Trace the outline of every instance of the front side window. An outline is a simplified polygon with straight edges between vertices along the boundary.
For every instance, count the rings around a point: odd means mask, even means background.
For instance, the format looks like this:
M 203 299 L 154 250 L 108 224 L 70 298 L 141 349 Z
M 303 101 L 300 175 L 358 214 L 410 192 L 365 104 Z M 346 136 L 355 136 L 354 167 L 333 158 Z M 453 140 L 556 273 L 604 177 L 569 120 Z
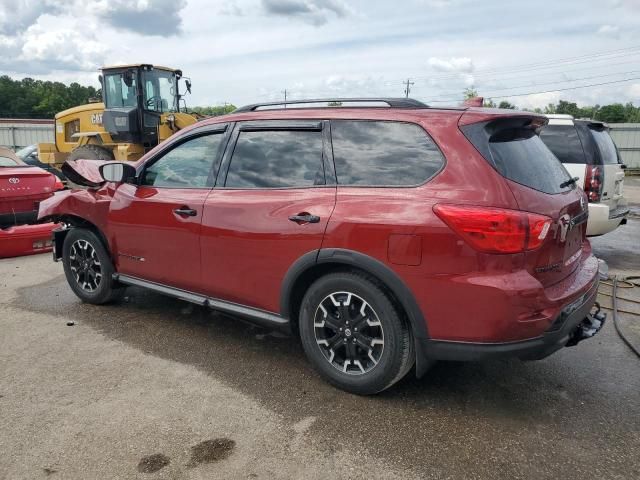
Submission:
M 324 184 L 324 174 L 322 154 L 322 131 L 308 130 L 285 130 L 283 131 L 240 131 L 238 139 L 231 160 L 225 186 L 231 188 L 281 188 L 304 187 Z
M 141 184 L 156 187 L 181 188 L 207 188 L 208 179 L 213 165 L 219 154 L 219 150 L 224 136 L 221 132 L 197 137 L 178 145 L 145 169 Z
M 583 148 L 576 129 L 574 125 L 549 125 L 543 129 L 540 134 L 540 138 L 562 163 L 581 164 L 586 163 Z
M 338 185 L 383 186 L 412 186 L 421 184 L 436 174 L 444 164 L 444 158 L 433 141 L 422 128 L 414 124 L 385 121 L 360 121 L 340 120 L 331 122 L 332 141 Z
M 106 108 L 137 107 L 136 94 L 136 79 L 135 74 L 128 72 L 108 74 L 105 77 L 105 102 Z

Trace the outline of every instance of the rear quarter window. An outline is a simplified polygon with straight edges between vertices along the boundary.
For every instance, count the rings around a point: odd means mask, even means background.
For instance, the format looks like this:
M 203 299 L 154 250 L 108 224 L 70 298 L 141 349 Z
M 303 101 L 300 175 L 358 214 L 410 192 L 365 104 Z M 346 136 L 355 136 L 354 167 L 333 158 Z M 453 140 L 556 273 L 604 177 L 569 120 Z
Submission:
M 331 124 L 332 143 L 338 184 L 358 186 L 415 186 L 423 183 L 440 171 L 444 164 L 444 158 L 437 146 L 424 129 L 414 124 L 388 121 L 350 120 L 333 120 Z
M 594 139 L 600 154 L 603 165 L 618 164 L 618 154 L 614 143 L 609 133 L 606 129 L 591 129 L 591 133 Z

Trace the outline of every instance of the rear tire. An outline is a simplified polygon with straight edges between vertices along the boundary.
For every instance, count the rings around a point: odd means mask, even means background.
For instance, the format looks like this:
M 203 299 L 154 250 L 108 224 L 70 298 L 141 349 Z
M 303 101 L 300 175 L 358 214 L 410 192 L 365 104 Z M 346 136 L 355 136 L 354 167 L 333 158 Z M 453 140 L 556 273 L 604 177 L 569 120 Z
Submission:
M 341 272 L 326 275 L 317 280 L 309 287 L 302 301 L 299 320 L 300 335 L 305 353 L 314 367 L 324 378 L 337 387 L 349 392 L 361 395 L 375 394 L 388 388 L 401 379 L 411 368 L 416 360 L 410 327 L 383 288 L 367 276 L 359 273 Z
M 112 261 L 103 243 L 93 231 L 82 228 L 74 228 L 66 235 L 63 246 L 63 255 L 62 259 L 65 275 L 72 290 L 83 302 L 94 304 L 103 304 L 117 299 L 125 290 L 112 279 L 115 271 Z

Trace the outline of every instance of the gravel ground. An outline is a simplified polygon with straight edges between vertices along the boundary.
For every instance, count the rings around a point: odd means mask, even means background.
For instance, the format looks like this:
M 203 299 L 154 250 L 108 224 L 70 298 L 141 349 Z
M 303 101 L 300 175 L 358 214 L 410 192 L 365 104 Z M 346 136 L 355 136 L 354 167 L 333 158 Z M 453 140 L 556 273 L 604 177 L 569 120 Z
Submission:
M 640 362 L 618 338 L 610 322 L 597 337 L 538 362 L 502 361 L 479 363 L 439 363 L 422 380 L 408 377 L 389 391 L 375 397 L 361 398 L 336 390 L 318 378 L 307 363 L 296 340 L 251 326 L 239 320 L 132 287 L 121 304 L 99 307 L 81 304 L 68 288 L 60 264 L 52 263 L 49 255 L 0 260 L 0 479 L 116 478 L 180 479 L 185 478 L 372 478 L 623 479 L 640 478 Z M 634 217 L 627 226 L 593 241 L 595 254 L 606 258 L 613 272 L 640 273 L 640 219 Z M 628 315 L 623 320 L 630 330 L 638 326 L 638 318 Z M 625 290 L 625 297 L 640 300 L 640 288 Z

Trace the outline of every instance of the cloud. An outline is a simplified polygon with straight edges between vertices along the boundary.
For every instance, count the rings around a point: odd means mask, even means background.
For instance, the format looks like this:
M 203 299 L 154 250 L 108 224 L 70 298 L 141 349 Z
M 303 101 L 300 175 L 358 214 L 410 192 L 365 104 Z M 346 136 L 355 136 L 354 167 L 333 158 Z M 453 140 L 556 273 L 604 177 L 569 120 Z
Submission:
M 472 60 L 467 57 L 452 57 L 448 59 L 444 59 L 436 57 L 430 57 L 427 63 L 431 67 L 437 71 L 459 73 L 473 73 L 474 67 Z
M 107 47 L 97 40 L 90 28 L 84 29 L 77 26 L 70 28 L 66 25 L 61 25 L 54 29 L 50 22 L 39 21 L 17 35 L 11 36 L 0 35 L 0 70 L 18 72 L 29 75 L 39 75 L 46 74 L 56 71 L 89 71 L 97 69 L 106 59 Z
M 32 0 L 0 0 L 0 34 L 9 35 L 13 35 L 22 31 L 34 24 L 42 15 L 49 14 L 54 14 L 62 11 L 65 5 L 64 1 L 57 2 L 53 0 L 36 1 Z
M 326 24 L 331 16 L 342 18 L 347 16 L 352 13 L 351 9 L 341 0 L 262 0 L 262 5 L 264 12 L 268 15 L 298 18 L 308 23 L 318 26 Z
M 427 7 L 434 8 L 444 8 L 452 6 L 456 1 L 457 0 L 420 0 L 420 3 L 426 5 Z
M 94 7 L 88 11 L 94 11 L 97 17 L 106 21 L 115 28 L 152 36 L 161 36 L 174 35 L 181 32 L 182 24 L 180 12 L 186 5 L 186 0 L 112 0 L 106 1 L 94 0 Z
M 0 0 L 0 34 L 11 35 L 18 35 L 37 22 L 40 18 L 46 15 L 63 15 L 76 12 L 81 12 L 83 18 L 98 19 L 117 29 L 130 31 L 144 35 L 156 35 L 161 36 L 172 35 L 180 33 L 182 25 L 180 12 L 186 5 L 186 0 L 33 0 Z
M 605 24 L 607 25 L 603 25 L 595 32 L 599 35 L 612 37 L 617 38 L 620 36 L 620 26 Z

